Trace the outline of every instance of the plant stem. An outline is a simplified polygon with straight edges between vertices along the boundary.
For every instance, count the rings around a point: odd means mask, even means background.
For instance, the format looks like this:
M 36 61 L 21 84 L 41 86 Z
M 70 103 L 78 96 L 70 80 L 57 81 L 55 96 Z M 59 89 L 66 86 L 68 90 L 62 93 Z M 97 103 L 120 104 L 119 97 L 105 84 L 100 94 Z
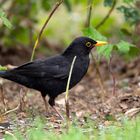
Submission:
M 106 92 L 104 88 L 104 82 L 103 82 L 101 74 L 99 68 L 98 64 L 92 52 L 91 54 L 92 58 L 95 64 L 96 71 L 99 78 L 99 84 L 101 88 L 102 92 L 101 97 L 102 102 L 104 102 L 104 97 L 105 99 Z M 90 22 L 92 10 L 92 6 L 93 0 L 88 0 L 89 9 L 88 10 L 87 19 L 85 25 L 85 27 L 88 27 L 86 28 L 90 27 Z
M 86 22 L 85 23 L 85 27 L 90 27 L 91 16 L 92 10 L 92 6 L 93 0 L 88 0 L 89 9 L 88 9 Z
M 95 64 L 95 68 L 99 79 L 99 82 L 98 80 L 101 90 L 102 91 L 100 96 L 101 96 L 102 103 L 103 103 L 105 99 L 106 91 L 104 87 L 104 82 L 101 75 L 99 68 L 99 65 L 94 56 L 92 52 L 91 54 L 92 58 Z
M 68 79 L 66 89 L 66 97 L 65 95 L 66 99 L 65 97 L 66 101 L 68 98 L 69 87 L 71 78 L 72 72 L 76 58 L 76 55 L 73 59 L 70 70 Z
M 52 16 L 59 6 L 62 4 L 63 0 L 60 0 L 60 1 L 56 3 L 56 4 L 50 13 L 44 24 L 41 29 L 38 36 L 36 41 L 35 42 L 32 53 L 30 61 L 32 61 L 34 57 L 35 51 L 39 43 L 44 30 Z
M 118 0 L 114 0 L 112 5 L 110 9 L 107 14 L 103 19 L 95 28 L 97 29 L 101 27 L 106 21 L 110 16 L 114 9 L 116 5 L 117 1 Z
M 16 108 L 6 111 L 4 114 L 1 115 L 4 116 L 12 112 L 14 112 L 18 110 L 20 106 L 20 104 L 18 104 Z
M 70 69 L 69 75 L 66 88 L 65 102 L 66 110 L 67 123 L 68 129 L 69 127 L 69 97 L 68 99 L 69 95 L 69 90 L 70 82 L 71 78 L 74 65 L 76 58 L 76 56 L 74 56 Z

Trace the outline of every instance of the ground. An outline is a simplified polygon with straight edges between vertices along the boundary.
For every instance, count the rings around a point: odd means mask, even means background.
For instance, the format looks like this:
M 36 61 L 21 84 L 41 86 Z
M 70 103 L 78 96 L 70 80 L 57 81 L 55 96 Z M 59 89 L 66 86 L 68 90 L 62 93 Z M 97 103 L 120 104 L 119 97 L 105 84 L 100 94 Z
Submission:
M 111 71 L 110 73 L 106 62 L 102 62 L 100 66 L 100 71 L 103 82 L 101 85 L 101 80 L 95 68 L 95 63 L 91 62 L 88 72 L 81 82 L 73 88 L 70 92 L 69 96 L 70 112 L 72 120 L 76 118 L 81 123 L 83 123 L 87 117 L 95 121 L 99 122 L 106 123 L 111 120 L 117 120 L 122 116 L 120 115 L 125 115 L 131 117 L 135 117 L 140 111 L 140 75 L 139 68 L 140 70 L 139 58 L 132 61 L 126 64 L 118 58 L 112 61 L 111 70 L 113 73 L 113 78 L 115 75 L 116 84 L 115 91 L 114 88 Z M 15 127 L 19 126 L 26 127 L 26 125 L 31 125 L 32 121 L 36 116 L 45 117 L 46 113 L 45 114 L 45 109 L 40 93 L 32 89 L 28 89 L 8 80 L 0 79 L 1 88 L 2 88 L 0 95 L 1 100 L 0 105 L 1 110 L 0 111 L 1 114 L 0 119 L 0 132 L 2 132 L 6 129 L 12 131 Z M 59 111 L 65 116 L 65 93 L 59 96 L 56 100 L 56 105 Z M 59 121 L 62 121 L 50 107 L 50 114 L 46 119 L 53 123 L 53 126 L 59 129 Z M 13 109 L 16 108 L 14 111 L 8 113 L 7 111 Z M 7 113 L 2 116 L 5 112 Z M 2 137 L 1 133 L 0 137 Z

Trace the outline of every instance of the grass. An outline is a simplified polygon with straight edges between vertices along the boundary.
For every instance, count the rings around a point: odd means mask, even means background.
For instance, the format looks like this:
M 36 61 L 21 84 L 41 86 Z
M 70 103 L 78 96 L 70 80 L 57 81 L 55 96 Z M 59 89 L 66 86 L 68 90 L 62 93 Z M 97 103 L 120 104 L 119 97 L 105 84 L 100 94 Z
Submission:
M 123 120 L 119 122 L 115 122 L 111 124 L 106 126 L 102 125 L 95 125 L 95 123 L 94 122 L 90 120 L 81 125 L 76 121 L 74 122 L 73 123 L 69 129 L 70 130 L 65 129 L 65 124 L 60 124 L 60 128 L 58 129 L 54 128 L 48 120 L 48 122 L 44 122 L 46 121 L 39 118 L 36 118 L 32 124 L 32 126 L 28 126 L 23 132 L 23 129 L 16 128 L 16 129 L 12 134 L 12 135 L 8 133 L 6 134 L 5 135 L 5 140 L 26 140 L 24 139 L 31 140 L 139 140 L 140 138 L 140 118 L 138 118 L 134 120 L 123 119 Z

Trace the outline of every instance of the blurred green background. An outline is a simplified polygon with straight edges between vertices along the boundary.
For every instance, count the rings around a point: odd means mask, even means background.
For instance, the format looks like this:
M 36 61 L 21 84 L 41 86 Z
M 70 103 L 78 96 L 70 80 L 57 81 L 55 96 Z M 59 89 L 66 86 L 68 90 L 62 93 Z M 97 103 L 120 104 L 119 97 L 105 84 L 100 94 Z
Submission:
M 89 3 L 92 1 L 92 5 L 93 7 L 91 15 L 91 27 L 95 28 L 102 34 L 108 38 L 111 43 L 116 43 L 121 40 L 125 40 L 140 47 L 140 12 L 140 1 L 136 0 L 75 0 L 64 0 L 63 4 L 57 9 L 46 28 L 42 36 L 40 44 L 36 51 L 36 57 L 40 57 L 42 55 L 49 56 L 53 54 L 57 53 L 61 51 L 77 36 L 83 35 L 83 31 L 84 27 L 87 17 L 87 12 L 89 8 Z M 27 54 L 26 60 L 29 60 L 34 43 L 40 30 L 48 16 L 51 10 L 58 1 L 56 0 L 9 0 L 0 0 L 0 54 L 2 57 L 6 56 L 2 54 L 3 50 L 5 52 L 9 50 L 17 53 L 23 54 Z M 97 27 L 101 22 L 108 14 L 110 14 L 104 23 L 99 28 Z M 4 61 L 0 62 L 3 64 L 8 63 Z M 8 24 L 7 18 L 10 22 Z M 10 63 L 10 61 L 7 62 Z

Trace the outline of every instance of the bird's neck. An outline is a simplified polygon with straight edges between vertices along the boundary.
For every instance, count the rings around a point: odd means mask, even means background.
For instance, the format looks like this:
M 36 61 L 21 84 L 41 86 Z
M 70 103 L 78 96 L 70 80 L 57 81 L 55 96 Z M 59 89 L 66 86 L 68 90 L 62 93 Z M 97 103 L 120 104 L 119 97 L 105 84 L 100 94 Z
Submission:
M 76 55 L 76 62 L 78 60 L 82 61 L 85 60 L 89 60 L 89 55 L 79 55 L 75 53 L 73 54 L 68 53 L 67 55 L 67 53 L 63 53 L 62 56 L 63 56 L 71 63 Z
M 73 45 L 72 47 L 71 45 L 65 50 L 64 51 L 62 54 L 63 56 L 68 57 L 72 57 L 73 58 L 75 56 L 80 57 L 84 56 L 82 57 L 86 57 L 87 56 L 88 58 L 89 54 L 89 53 L 84 51 L 83 49 L 79 50 L 81 49 L 76 46 L 75 45 L 75 49 Z

